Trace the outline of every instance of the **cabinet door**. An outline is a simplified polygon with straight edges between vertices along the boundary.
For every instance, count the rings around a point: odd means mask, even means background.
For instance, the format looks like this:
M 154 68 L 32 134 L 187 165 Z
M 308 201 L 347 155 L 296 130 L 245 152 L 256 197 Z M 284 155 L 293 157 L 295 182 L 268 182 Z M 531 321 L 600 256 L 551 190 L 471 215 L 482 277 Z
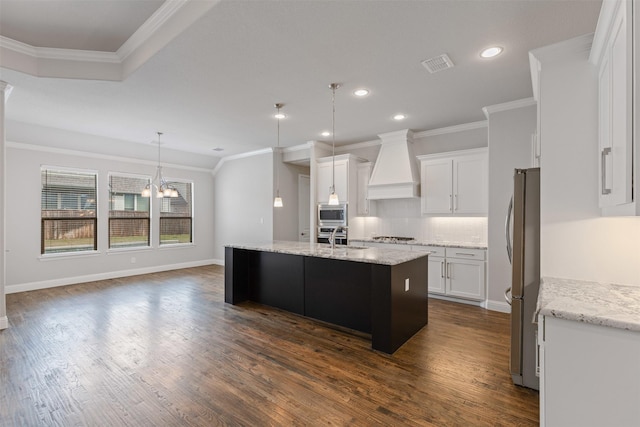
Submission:
M 539 316 L 539 337 L 543 337 L 541 355 L 540 424 L 550 426 L 636 426 L 640 417 L 640 407 L 638 403 L 640 395 L 640 344 L 637 332 L 547 316 Z
M 630 12 L 631 2 L 621 2 L 614 19 L 611 33 L 599 74 L 599 116 L 600 182 L 599 203 L 601 207 L 616 206 L 632 202 L 632 71 L 632 49 L 630 21 L 631 16 Z
M 460 214 L 487 214 L 488 208 L 488 165 L 487 156 L 479 154 L 477 155 L 469 155 L 454 159 L 453 168 L 453 213 Z
M 317 171 L 317 203 L 328 203 L 330 193 L 333 181 L 333 163 L 332 161 L 318 163 Z M 335 190 L 341 204 L 348 201 L 348 161 L 342 160 L 335 161 Z
M 428 292 L 431 293 L 443 294 L 446 292 L 445 285 L 445 262 L 444 258 L 436 257 L 429 256 L 428 261 Z
M 317 203 L 327 203 L 331 192 L 330 188 L 332 184 L 332 166 L 330 162 L 328 163 L 318 163 L 317 171 L 316 190 Z
M 469 299 L 478 300 L 485 300 L 485 263 L 482 261 L 476 261 L 451 258 L 447 258 L 446 263 L 446 291 L 447 295 Z
M 444 158 L 442 159 L 426 160 L 421 163 L 421 168 L 422 214 L 445 214 L 452 213 L 453 194 L 452 189 L 452 158 Z
M 365 163 L 363 164 L 359 164 L 357 168 L 357 215 L 361 216 L 365 216 L 370 214 L 370 202 L 368 198 L 368 186 L 370 177 L 371 167 L 371 163 Z
M 347 203 L 349 200 L 349 173 L 348 175 L 349 161 L 343 160 L 335 163 L 335 190 L 338 196 L 341 203 Z

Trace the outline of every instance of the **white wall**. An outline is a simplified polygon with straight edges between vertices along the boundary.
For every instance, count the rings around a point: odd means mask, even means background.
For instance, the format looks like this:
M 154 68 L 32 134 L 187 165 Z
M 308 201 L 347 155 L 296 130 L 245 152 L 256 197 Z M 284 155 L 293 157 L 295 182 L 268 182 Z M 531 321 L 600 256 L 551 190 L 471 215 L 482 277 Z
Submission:
M 213 239 L 214 249 L 214 258 L 220 262 L 224 261 L 224 246 L 229 244 L 266 242 L 273 240 L 274 209 L 273 204 L 274 191 L 273 154 L 270 149 L 260 154 L 252 154 L 242 157 L 225 160 L 214 176 L 214 187 L 215 203 L 211 220 L 215 231 Z
M 511 265 L 506 254 L 505 225 L 505 217 L 508 204 L 513 192 L 513 177 L 515 168 L 527 168 L 532 166 L 531 136 L 536 131 L 537 117 L 536 105 L 532 99 L 527 103 L 511 103 L 498 106 L 487 107 L 489 125 L 488 130 L 489 160 L 489 190 L 487 283 L 488 281 L 488 308 L 503 311 L 510 311 L 510 307 L 505 301 L 503 296 L 504 290 L 511 285 Z
M 213 263 L 213 232 L 211 213 L 214 204 L 212 188 L 213 179 L 209 170 L 163 163 L 163 173 L 166 178 L 192 180 L 194 184 L 194 206 L 193 245 L 158 248 L 156 240 L 151 249 L 119 250 L 108 250 L 108 172 L 117 172 L 141 174 L 151 176 L 155 175 L 155 164 L 151 162 L 130 161 L 122 157 L 115 157 L 9 142 L 7 149 L 7 211 L 6 220 L 9 225 L 6 236 L 7 282 L 7 293 L 156 271 L 208 264 Z M 40 256 L 40 175 L 41 165 L 98 170 L 98 254 L 52 257 Z M 158 215 L 158 202 L 154 199 L 152 218 Z
M 273 236 L 274 240 L 298 241 L 298 175 L 309 175 L 310 171 L 309 167 L 295 165 L 281 162 L 281 156 L 277 154 L 274 158 L 275 163 L 274 167 L 279 168 L 278 172 L 280 177 L 280 194 L 283 200 L 283 208 L 274 208 L 273 213 Z
M 488 146 L 487 130 L 485 126 L 475 127 L 468 130 L 466 124 L 461 124 L 463 125 L 417 133 L 417 137 L 414 138 L 414 153 L 416 156 L 446 152 L 486 147 Z
M 6 299 L 5 295 L 6 275 L 5 251 L 6 243 L 6 231 L 8 224 L 6 221 L 6 196 L 5 198 L 7 184 L 6 175 L 6 147 L 5 114 L 5 104 L 13 88 L 5 82 L 0 80 L 0 331 L 8 327 L 8 319 L 6 313 Z
M 542 155 L 541 164 L 541 274 L 545 276 L 614 283 L 640 285 L 640 218 L 634 217 L 620 218 L 600 218 L 597 195 L 598 185 L 598 159 L 597 140 L 598 106 L 597 76 L 595 67 L 587 62 L 587 51 L 576 57 L 566 55 L 548 60 L 541 59 L 542 69 L 540 76 L 540 110 Z

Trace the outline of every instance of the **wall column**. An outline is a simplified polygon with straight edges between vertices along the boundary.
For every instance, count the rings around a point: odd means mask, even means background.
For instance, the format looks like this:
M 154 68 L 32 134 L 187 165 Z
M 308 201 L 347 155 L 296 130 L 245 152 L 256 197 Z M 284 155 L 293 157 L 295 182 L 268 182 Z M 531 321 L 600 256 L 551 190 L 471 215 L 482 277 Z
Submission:
M 4 81 L 0 81 L 0 193 L 1 191 L 0 200 L 0 330 L 8 328 L 8 319 L 6 309 L 5 285 L 6 279 L 6 247 L 5 249 L 6 235 L 6 145 L 5 122 L 5 109 L 6 103 L 13 87 Z

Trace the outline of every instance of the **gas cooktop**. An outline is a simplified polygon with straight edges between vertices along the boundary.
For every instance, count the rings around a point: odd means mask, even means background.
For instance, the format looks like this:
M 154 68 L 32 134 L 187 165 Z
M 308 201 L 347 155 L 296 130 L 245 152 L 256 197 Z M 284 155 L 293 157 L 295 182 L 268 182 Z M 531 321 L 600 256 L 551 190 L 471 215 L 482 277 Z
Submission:
M 411 237 L 389 236 L 377 236 L 372 238 L 374 241 L 386 243 L 394 243 L 407 242 L 414 241 L 415 239 Z

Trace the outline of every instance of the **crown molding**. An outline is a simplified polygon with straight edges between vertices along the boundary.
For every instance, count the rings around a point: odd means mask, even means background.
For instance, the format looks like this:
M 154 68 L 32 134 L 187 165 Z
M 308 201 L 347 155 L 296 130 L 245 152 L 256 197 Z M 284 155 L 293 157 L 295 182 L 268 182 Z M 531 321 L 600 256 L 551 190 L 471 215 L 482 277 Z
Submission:
M 262 149 L 244 153 L 223 157 L 216 165 L 211 173 L 214 177 L 226 162 L 255 156 L 264 154 L 268 154 L 273 153 L 273 147 Z
M 454 133 L 478 129 L 485 128 L 489 125 L 486 120 L 482 120 L 484 121 L 479 121 L 450 126 L 436 129 L 419 132 L 414 133 L 413 138 L 414 140 L 417 139 L 439 135 Z
M 6 103 L 13 89 L 13 86 L 4 81 L 0 80 L 0 89 L 4 94 L 4 100 Z
M 486 118 L 488 119 L 490 115 L 499 112 L 532 106 L 536 105 L 536 102 L 533 97 L 529 97 L 531 98 L 527 98 L 509 102 L 487 106 L 483 107 L 482 110 Z
M 589 60 L 592 64 L 597 65 L 601 63 L 605 51 L 605 47 L 610 37 L 613 30 L 613 21 L 615 16 L 618 12 L 619 8 L 623 6 L 625 2 L 618 0 L 604 0 L 601 9 L 593 39 L 592 47 Z
M 166 0 L 156 12 L 115 52 L 110 52 L 38 47 L 5 37 L 0 35 L 0 66 L 38 77 L 67 78 L 118 81 L 122 81 L 168 44 L 172 40 L 218 3 L 221 0 L 196 1 L 174 0 Z M 103 66 L 110 63 L 110 67 Z
M 530 51 L 530 55 L 537 59 L 541 63 L 558 60 L 575 58 L 584 56 L 586 57 L 591 49 L 593 42 L 594 33 L 584 35 L 580 36 Z
M 157 166 L 159 162 L 151 160 L 140 159 L 104 154 L 100 154 L 91 152 L 67 149 L 26 143 L 7 141 L 6 146 L 7 148 L 11 148 L 41 152 L 53 153 L 74 156 L 78 156 L 105 160 L 132 163 L 139 165 L 144 165 Z M 207 173 L 211 172 L 211 169 L 203 168 L 192 166 L 162 162 L 161 166 L 164 168 L 168 168 L 186 170 Z
M 158 31 L 159 31 L 164 24 L 168 22 L 171 17 L 178 12 L 181 8 L 188 3 L 184 1 L 167 0 L 152 14 L 116 52 L 120 60 L 123 61 L 129 57 L 129 56 L 138 49 Z

